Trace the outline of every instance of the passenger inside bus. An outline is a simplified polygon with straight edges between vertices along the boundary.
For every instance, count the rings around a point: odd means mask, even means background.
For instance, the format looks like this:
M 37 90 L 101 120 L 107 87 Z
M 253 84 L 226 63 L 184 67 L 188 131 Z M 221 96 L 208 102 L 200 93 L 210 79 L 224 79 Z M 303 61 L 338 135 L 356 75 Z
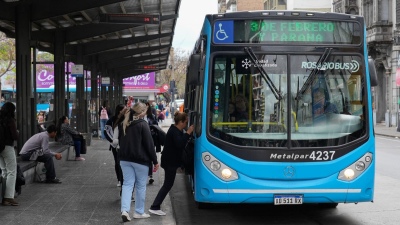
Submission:
M 235 121 L 240 122 L 244 122 L 248 121 L 249 117 L 248 112 L 248 104 L 247 100 L 244 95 L 240 94 L 239 94 L 235 96 L 235 103 L 236 110 L 234 114 L 235 114 Z
M 329 96 L 325 89 L 321 88 L 318 88 L 313 91 L 313 112 L 314 116 L 317 116 L 323 114 L 332 113 L 339 114 L 339 110 L 337 109 L 336 105 L 331 103 L 329 100 Z

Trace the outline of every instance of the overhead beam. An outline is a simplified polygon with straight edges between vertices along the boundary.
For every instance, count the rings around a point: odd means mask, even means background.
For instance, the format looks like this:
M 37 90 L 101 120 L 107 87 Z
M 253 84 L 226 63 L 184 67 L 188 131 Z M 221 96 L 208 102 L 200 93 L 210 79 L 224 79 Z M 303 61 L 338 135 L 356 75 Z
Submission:
M 34 4 L 31 4 L 31 13 L 32 11 L 31 21 L 41 20 L 44 19 L 59 16 L 66 14 L 80 11 L 95 8 L 106 5 L 108 5 L 125 1 L 126 0 L 99 0 L 93 1 L 71 0 L 66 1 L 64 0 L 36 0 Z
M 143 61 L 154 59 L 155 59 L 168 56 L 169 53 L 164 53 L 166 54 L 160 54 L 144 56 L 135 57 L 123 59 L 106 63 L 107 67 L 117 69 L 129 66 L 130 65 L 137 64 Z
M 158 68 L 151 68 L 154 67 L 158 67 L 158 64 L 163 63 L 165 63 L 165 60 L 159 60 L 161 59 L 153 61 L 149 61 L 143 62 L 143 61 L 121 67 L 113 67 L 107 66 L 108 69 L 112 69 L 116 72 L 121 72 L 127 70 L 150 70 L 155 69 L 153 70 L 158 70 Z
M 136 37 L 121 39 L 108 40 L 92 42 L 81 44 L 84 50 L 84 55 L 90 55 L 122 47 L 147 41 L 159 38 L 168 37 L 173 35 L 173 33 L 166 33 L 164 34 L 148 35 L 144 36 Z M 71 46 L 66 46 L 66 54 L 72 55 L 76 55 L 77 49 L 77 45 L 69 45 Z
M 109 61 L 121 60 L 120 59 L 130 56 L 133 56 L 139 54 L 150 52 L 158 50 L 165 48 L 167 48 L 171 45 L 160 45 L 162 46 L 157 46 L 141 48 L 134 49 L 122 50 L 111 51 L 100 53 L 98 55 L 98 61 L 101 63 Z
M 63 30 L 65 34 L 65 41 L 70 42 L 84 39 L 102 35 L 128 29 L 133 27 L 133 25 L 125 24 L 88 24 L 84 25 L 57 29 L 46 30 L 34 31 L 31 34 L 32 40 L 42 41 L 47 42 L 52 42 L 54 39 L 54 33 L 59 30 Z

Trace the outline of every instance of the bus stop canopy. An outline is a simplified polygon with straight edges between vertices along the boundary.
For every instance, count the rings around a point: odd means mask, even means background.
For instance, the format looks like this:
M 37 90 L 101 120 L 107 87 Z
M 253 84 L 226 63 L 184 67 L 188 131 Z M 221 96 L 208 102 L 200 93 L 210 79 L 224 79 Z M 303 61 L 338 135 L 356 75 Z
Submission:
M 180 0 L 67 0 L 0 0 L 0 31 L 5 33 L 9 38 L 15 38 L 17 27 L 15 22 L 19 12 L 18 7 L 28 7 L 30 14 L 31 29 L 30 36 L 30 46 L 42 51 L 54 53 L 55 46 L 55 35 L 62 34 L 64 41 L 65 57 L 66 61 L 76 62 L 79 53 L 87 70 L 94 58 L 103 68 L 122 78 L 149 72 L 161 70 L 166 68 L 178 15 Z

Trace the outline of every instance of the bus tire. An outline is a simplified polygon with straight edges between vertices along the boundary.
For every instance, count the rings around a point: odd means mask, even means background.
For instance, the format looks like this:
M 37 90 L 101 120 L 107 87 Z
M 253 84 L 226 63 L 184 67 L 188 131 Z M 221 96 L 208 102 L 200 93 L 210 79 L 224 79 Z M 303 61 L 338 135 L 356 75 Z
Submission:
M 337 207 L 338 205 L 338 203 L 319 203 L 320 208 L 327 209 L 333 209 Z
M 201 202 L 197 202 L 196 200 L 196 205 L 198 209 L 208 209 L 212 206 L 211 205 L 210 203 Z

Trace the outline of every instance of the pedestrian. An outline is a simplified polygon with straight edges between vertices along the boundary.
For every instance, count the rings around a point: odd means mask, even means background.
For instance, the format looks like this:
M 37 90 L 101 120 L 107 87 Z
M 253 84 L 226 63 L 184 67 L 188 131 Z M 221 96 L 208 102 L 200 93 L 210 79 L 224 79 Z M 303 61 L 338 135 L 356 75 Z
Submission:
M 108 105 L 107 101 L 104 101 L 102 106 L 101 106 L 99 110 L 99 114 L 100 120 L 99 118 L 101 129 L 101 139 L 105 140 L 106 139 L 104 131 L 105 126 L 109 118 L 109 115 L 111 115 L 111 111 L 108 109 Z
M 75 160 L 78 161 L 85 161 L 85 159 L 86 158 L 80 157 L 82 144 L 80 138 L 77 138 L 78 134 L 79 136 L 83 135 L 70 126 L 69 119 L 67 116 L 63 116 L 58 120 L 57 127 L 57 142 L 59 142 L 65 145 L 69 145 L 72 146 L 73 144 L 75 151 Z
M 167 103 L 165 109 L 165 114 L 166 118 L 169 118 L 170 110 L 169 103 Z
M 46 183 L 62 183 L 56 176 L 54 164 L 53 159 L 53 155 L 59 161 L 62 157 L 62 153 L 56 153 L 49 151 L 49 138 L 55 138 L 57 133 L 57 128 L 54 124 L 47 127 L 46 131 L 38 133 L 34 135 L 30 138 L 28 140 L 23 146 L 20 152 L 20 157 L 21 155 L 22 160 L 27 161 L 32 160 L 45 163 L 44 164 L 46 171 Z
M 149 163 L 152 162 L 156 171 L 159 167 L 148 123 L 143 119 L 146 114 L 147 106 L 143 103 L 139 102 L 134 104 L 134 105 L 130 111 L 129 116 L 125 116 L 124 121 L 118 125 L 119 144 L 120 148 L 118 152 L 120 163 L 123 173 L 123 177 L 124 181 L 122 186 L 121 207 L 121 216 L 123 221 L 126 222 L 131 220 L 129 213 L 131 204 L 131 200 L 133 188 L 135 185 L 135 211 L 132 217 L 137 219 L 148 218 L 151 216 L 144 212 L 146 191 L 146 183 L 148 175 Z
M 123 178 L 122 171 L 120 165 L 120 161 L 118 157 L 118 151 L 117 147 L 119 146 L 113 144 L 113 132 L 116 125 L 117 127 L 117 120 L 119 116 L 124 116 L 122 115 L 124 114 L 120 115 L 121 111 L 125 108 L 125 104 L 120 104 L 116 106 L 115 111 L 115 115 L 110 118 L 107 122 L 105 126 L 105 135 L 106 139 L 110 142 L 110 145 L 109 150 L 113 152 L 112 153 L 114 158 L 115 166 L 115 170 L 118 182 L 116 187 L 120 187 L 123 183 Z
M 165 179 L 163 185 L 159 191 L 154 201 L 149 210 L 149 212 L 156 215 L 164 216 L 167 214 L 161 210 L 161 205 L 166 196 L 173 186 L 176 174 L 176 170 L 182 165 L 181 159 L 184 148 L 194 129 L 194 127 L 192 124 L 185 133 L 183 130 L 187 125 L 188 121 L 188 117 L 186 113 L 182 112 L 176 112 L 174 115 L 174 124 L 171 125 L 167 133 L 164 148 L 161 157 L 161 166 L 165 172 Z
M 3 182 L 2 182 L 4 194 L 2 204 L 8 206 L 18 206 L 19 204 L 14 200 L 15 188 L 17 173 L 17 165 L 16 156 L 14 148 L 14 141 L 18 139 L 19 135 L 16 124 L 15 113 L 16 108 L 14 104 L 10 102 L 5 102 L 1 108 L 0 113 L 0 125 L 3 130 L 2 135 L 3 142 L 4 144 L 4 148 L 0 149 L 0 167 L 2 172 Z
M 158 123 L 156 117 L 152 112 L 152 109 L 149 103 L 147 101 L 146 106 L 147 106 L 146 117 L 148 124 L 149 124 L 152 137 L 154 145 L 156 149 L 156 152 L 161 152 L 161 146 L 159 142 L 158 141 L 158 137 L 157 139 L 156 134 L 152 128 L 153 125 L 158 126 Z M 149 180 L 149 184 L 151 184 L 154 182 L 153 175 L 153 168 L 151 163 L 150 162 L 149 169 L 149 174 L 148 172 Z

